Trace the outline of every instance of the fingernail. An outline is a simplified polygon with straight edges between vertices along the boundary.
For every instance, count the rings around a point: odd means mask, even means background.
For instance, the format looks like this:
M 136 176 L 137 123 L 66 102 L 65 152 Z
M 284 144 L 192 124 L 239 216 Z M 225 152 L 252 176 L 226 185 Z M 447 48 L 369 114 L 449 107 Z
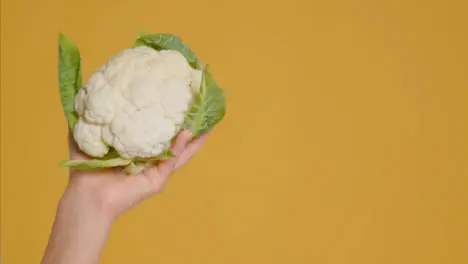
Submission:
M 187 135 L 190 136 L 192 135 L 192 131 L 188 130 L 187 131 Z

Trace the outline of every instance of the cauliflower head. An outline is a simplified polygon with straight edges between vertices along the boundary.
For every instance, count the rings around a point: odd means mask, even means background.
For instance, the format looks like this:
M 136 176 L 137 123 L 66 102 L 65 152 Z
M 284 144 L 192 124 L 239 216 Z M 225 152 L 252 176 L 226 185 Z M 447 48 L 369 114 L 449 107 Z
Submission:
M 80 89 L 75 98 L 75 109 L 79 116 L 73 131 L 74 138 L 81 150 L 92 157 L 102 157 L 108 153 L 110 147 L 115 149 L 123 158 L 146 158 L 160 155 L 169 145 L 171 140 L 179 131 L 186 115 L 201 85 L 202 71 L 192 68 L 182 53 L 174 50 L 156 50 L 145 45 L 124 50 L 113 57 L 92 75 L 84 87 Z
M 216 82 L 206 66 L 196 57 L 195 53 L 176 36 L 171 34 L 140 34 L 132 47 L 124 50 L 112 57 L 92 74 L 85 85 L 82 84 L 81 57 L 78 47 L 61 33 L 59 39 L 59 82 L 61 103 L 70 128 L 73 132 L 74 139 L 81 151 L 89 155 L 91 159 L 61 161 L 60 165 L 78 170 L 92 170 L 123 166 L 128 174 L 135 174 L 161 160 L 174 157 L 170 150 L 172 141 L 182 129 L 189 129 L 194 137 L 198 137 L 211 130 L 224 118 L 226 107 L 224 91 Z

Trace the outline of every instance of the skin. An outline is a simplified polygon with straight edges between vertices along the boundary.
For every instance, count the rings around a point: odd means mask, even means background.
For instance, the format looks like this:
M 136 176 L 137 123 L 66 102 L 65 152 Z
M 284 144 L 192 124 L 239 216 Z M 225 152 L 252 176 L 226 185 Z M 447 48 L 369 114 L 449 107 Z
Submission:
M 48 244 L 41 264 L 98 264 L 113 223 L 117 218 L 147 199 L 162 191 L 170 176 L 191 159 L 207 139 L 208 134 L 192 140 L 190 131 L 183 131 L 176 139 L 171 150 L 177 157 L 162 162 L 155 166 L 147 169 L 138 175 L 130 176 L 125 175 L 121 170 L 113 169 L 91 172 L 75 171 L 71 170 L 68 184 L 64 193 L 59 202 L 56 216 Z M 79 151 L 73 140 L 69 139 L 70 155 L 72 159 L 86 159 L 90 158 Z

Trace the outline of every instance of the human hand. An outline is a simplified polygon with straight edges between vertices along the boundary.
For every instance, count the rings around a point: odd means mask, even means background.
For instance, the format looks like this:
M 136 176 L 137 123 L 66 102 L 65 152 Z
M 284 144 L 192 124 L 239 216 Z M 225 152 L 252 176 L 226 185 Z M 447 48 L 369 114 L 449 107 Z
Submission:
M 143 171 L 136 175 L 126 175 L 121 168 L 115 168 L 96 171 L 79 171 L 71 170 L 69 183 L 64 198 L 75 193 L 80 189 L 80 194 L 91 199 L 95 208 L 104 213 L 113 220 L 123 213 L 129 210 L 146 199 L 160 192 L 164 187 L 169 177 L 189 160 L 201 147 L 209 135 L 207 134 L 191 140 L 191 131 L 183 131 L 178 136 L 172 145 L 171 150 L 177 157 L 162 161 L 158 164 Z M 80 151 L 77 145 L 73 139 L 69 136 L 69 146 L 71 159 L 90 159 L 84 153 Z
M 171 146 L 171 152 L 177 156 L 161 162 L 157 165 L 144 170 L 139 174 L 130 176 L 125 174 L 121 169 L 107 169 L 99 171 L 70 171 L 70 178 L 66 189 L 60 201 L 51 236 L 43 259 L 41 264 L 94 264 L 98 262 L 113 222 L 122 214 L 133 208 L 146 199 L 160 192 L 164 187 L 169 177 L 182 166 L 193 157 L 207 139 L 208 134 L 192 140 L 190 131 L 182 131 Z M 69 146 L 71 159 L 90 159 L 78 149 L 74 140 L 69 137 Z

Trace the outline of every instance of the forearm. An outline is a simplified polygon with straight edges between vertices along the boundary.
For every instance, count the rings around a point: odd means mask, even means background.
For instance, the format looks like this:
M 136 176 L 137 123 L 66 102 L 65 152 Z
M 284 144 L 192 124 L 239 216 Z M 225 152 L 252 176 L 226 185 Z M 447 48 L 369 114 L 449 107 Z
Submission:
M 98 263 L 109 234 L 112 222 L 104 213 L 99 210 L 99 206 L 93 203 L 92 199 L 86 195 L 68 194 L 74 191 L 67 191 L 58 206 L 57 215 L 53 227 L 49 242 L 43 259 L 41 264 L 96 264 Z
M 156 166 L 147 169 L 139 175 L 129 176 L 118 170 L 102 170 L 98 172 L 72 172 L 68 186 L 60 202 L 49 242 L 41 264 L 98 264 L 110 231 L 112 224 L 120 215 L 133 208 L 144 200 L 161 191 L 170 175 L 189 160 L 198 150 L 206 139 L 208 134 L 199 137 L 191 141 L 191 132 L 185 131 L 179 134 L 171 147 L 171 151 L 177 157 L 162 161 Z M 83 157 L 72 151 L 72 158 Z M 74 152 L 78 149 L 72 147 Z

